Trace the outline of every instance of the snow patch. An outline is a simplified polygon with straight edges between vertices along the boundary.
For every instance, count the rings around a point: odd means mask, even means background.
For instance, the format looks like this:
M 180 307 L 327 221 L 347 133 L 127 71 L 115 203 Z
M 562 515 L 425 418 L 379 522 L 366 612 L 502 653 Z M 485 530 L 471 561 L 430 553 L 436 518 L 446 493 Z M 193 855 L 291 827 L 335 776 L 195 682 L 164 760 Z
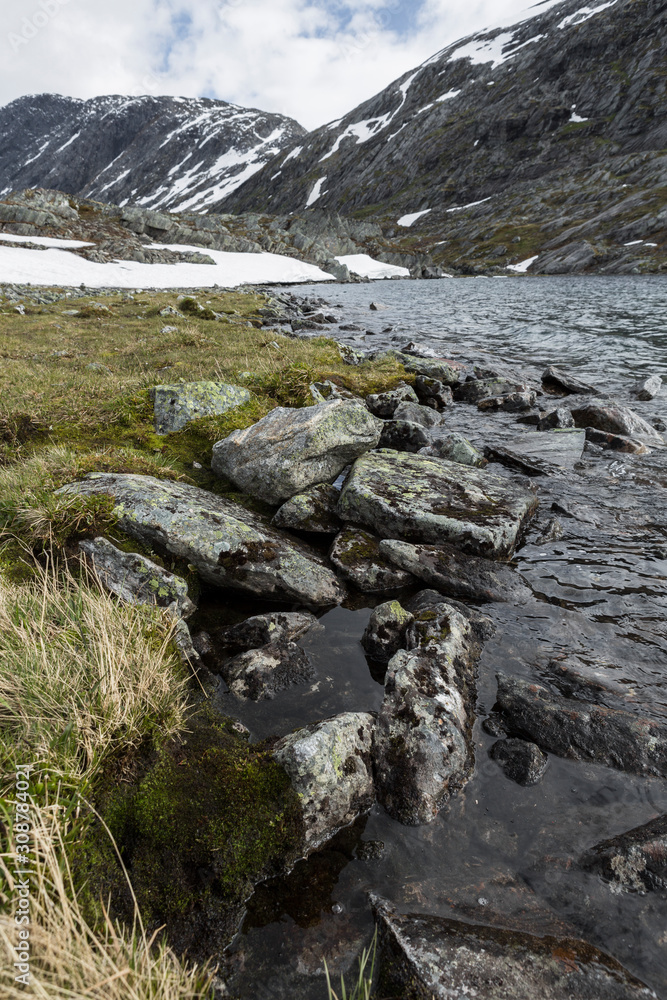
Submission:
M 416 221 L 421 217 L 431 212 L 431 208 L 414 213 L 405 215 L 399 219 L 398 218 L 397 224 L 402 227 L 408 228 L 412 226 L 415 221 Z
M 452 90 L 444 94 L 436 99 L 436 103 L 443 102 L 454 98 L 460 94 L 462 90 L 458 89 L 459 90 Z
M 379 262 L 364 253 L 355 255 L 345 255 L 336 257 L 337 261 L 347 266 L 351 273 L 374 280 L 396 277 L 410 277 L 409 269 Z
M 503 49 L 511 43 L 514 37 L 514 33 L 501 33 L 492 38 L 476 38 L 454 50 L 449 56 L 449 62 L 468 58 L 473 65 L 492 63 L 492 68 L 502 64 L 510 58 L 512 54 L 503 53 Z
M 77 249 L 95 245 L 94 243 L 56 238 L 33 236 L 23 236 L 11 234 L 0 233 L 0 240 L 9 242 L 20 243 L 29 243 L 50 248 Z
M 462 211 L 472 208 L 485 203 L 491 200 L 491 196 L 481 200 L 467 204 L 463 206 L 456 206 L 446 210 L 450 213 Z
M 521 262 L 513 265 L 508 265 L 507 269 L 516 273 L 526 273 L 532 264 L 537 260 L 539 255 L 536 255 Z
M 603 3 L 595 7 L 584 7 L 572 14 L 565 17 L 557 26 L 561 30 L 571 26 L 576 26 L 582 23 L 598 13 L 614 5 L 618 0 L 608 0 L 608 2 Z
M 69 146 L 81 135 L 81 130 L 73 136 L 63 145 L 56 150 L 55 149 L 55 153 L 58 153 L 65 149 Z
M 289 161 L 294 158 L 296 158 L 300 155 L 303 150 L 303 146 L 299 146 L 292 150 L 288 154 L 283 161 L 283 166 Z
M 316 182 L 310 194 L 305 207 L 307 208 L 313 205 L 320 197 L 322 193 L 322 189 L 327 179 L 327 174 Z

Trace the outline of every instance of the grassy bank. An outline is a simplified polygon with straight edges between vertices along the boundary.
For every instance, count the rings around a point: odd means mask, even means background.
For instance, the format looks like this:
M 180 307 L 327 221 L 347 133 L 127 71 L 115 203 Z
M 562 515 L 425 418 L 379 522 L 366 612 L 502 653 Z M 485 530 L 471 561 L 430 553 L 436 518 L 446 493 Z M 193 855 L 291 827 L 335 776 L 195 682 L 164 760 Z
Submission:
M 279 405 L 310 405 L 309 383 L 329 379 L 359 395 L 392 387 L 407 374 L 394 360 L 347 366 L 330 339 L 293 340 L 262 329 L 257 311 L 266 302 L 260 295 L 235 293 L 203 294 L 199 300 L 227 318 L 222 322 L 191 315 L 159 314 L 178 305 L 175 293 L 104 296 L 99 306 L 94 298 L 0 311 L 0 768 L 2 775 L 0 843 L 6 880 L 0 902 L 0 951 L 6 959 L 0 978 L 4 996 L 19 996 L 13 977 L 13 903 L 12 776 L 18 763 L 34 765 L 30 792 L 35 822 L 36 879 L 33 892 L 33 995 L 40 997 L 195 997 L 209 995 L 210 971 L 187 967 L 194 913 L 224 925 L 224 906 L 233 914 L 256 877 L 275 872 L 297 838 L 297 809 L 290 788 L 265 747 L 248 745 L 226 720 L 212 718 L 196 682 L 177 656 L 170 617 L 157 609 L 125 606 L 101 591 L 76 560 L 77 540 L 103 533 L 122 546 L 129 543 L 116 529 L 110 500 L 53 496 L 56 488 L 91 471 L 133 472 L 186 481 L 251 504 L 208 469 L 212 444 L 236 428 L 248 426 Z M 250 402 L 229 415 L 199 420 L 166 439 L 154 433 L 150 388 L 180 381 L 216 380 L 241 383 L 252 391 Z M 215 874 L 218 896 L 201 889 L 198 874 L 207 865 Z M 121 856 L 141 878 L 132 890 Z M 158 929 L 165 922 L 173 950 Z M 196 775 L 202 796 L 192 798 Z

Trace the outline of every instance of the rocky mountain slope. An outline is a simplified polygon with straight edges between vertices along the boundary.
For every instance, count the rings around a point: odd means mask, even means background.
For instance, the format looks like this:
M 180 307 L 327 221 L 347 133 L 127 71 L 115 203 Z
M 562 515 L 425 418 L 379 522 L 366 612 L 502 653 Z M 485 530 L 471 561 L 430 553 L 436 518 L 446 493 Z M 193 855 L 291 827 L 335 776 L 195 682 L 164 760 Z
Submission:
M 484 31 L 449 46 L 340 120 L 298 139 L 213 210 L 285 213 L 310 207 L 378 220 L 397 251 L 431 252 L 440 264 L 463 273 L 494 270 L 538 256 L 530 269 L 548 273 L 594 270 L 613 273 L 652 271 L 667 267 L 667 115 L 665 59 L 667 3 L 663 0 L 548 0 L 529 9 L 517 25 Z
M 22 189 L 39 187 L 57 189 L 72 195 L 124 205 L 130 202 L 154 209 L 200 210 L 226 196 L 284 148 L 305 134 L 305 130 L 291 119 L 214 100 L 161 97 L 100 97 L 86 101 L 46 94 L 21 98 L 0 109 L 0 196 Z

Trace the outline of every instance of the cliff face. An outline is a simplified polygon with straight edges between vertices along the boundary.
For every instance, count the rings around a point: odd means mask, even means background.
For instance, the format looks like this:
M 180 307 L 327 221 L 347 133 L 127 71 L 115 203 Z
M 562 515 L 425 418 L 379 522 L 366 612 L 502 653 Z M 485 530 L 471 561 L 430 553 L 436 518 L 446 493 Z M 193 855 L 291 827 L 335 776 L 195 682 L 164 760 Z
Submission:
M 631 271 L 661 268 L 667 237 L 667 3 L 663 0 L 549 0 L 530 9 L 520 24 L 485 31 L 451 45 L 340 120 L 299 139 L 213 210 L 289 212 L 310 206 L 360 217 L 375 216 L 398 248 L 431 251 L 443 266 L 469 272 L 540 256 L 531 268 L 551 273 L 591 270 Z
M 294 121 L 280 116 L 237 107 L 220 101 L 161 97 L 102 97 L 84 101 L 49 94 L 23 97 L 0 109 L 0 196 L 26 188 L 54 188 L 72 195 L 122 204 L 131 202 L 155 209 L 202 209 L 225 196 L 306 131 Z

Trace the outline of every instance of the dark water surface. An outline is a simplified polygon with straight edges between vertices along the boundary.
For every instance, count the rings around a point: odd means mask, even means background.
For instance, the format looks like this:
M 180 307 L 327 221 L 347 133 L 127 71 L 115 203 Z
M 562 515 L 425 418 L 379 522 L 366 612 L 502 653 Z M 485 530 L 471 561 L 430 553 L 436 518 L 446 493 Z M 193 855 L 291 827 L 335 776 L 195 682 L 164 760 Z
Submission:
M 497 670 L 545 681 L 551 661 L 565 662 L 610 687 L 629 710 L 665 722 L 667 714 L 667 448 L 639 457 L 587 451 L 576 469 L 538 478 L 540 511 L 515 562 L 534 592 L 534 600 L 522 607 L 500 604 L 484 606 L 498 628 L 480 663 L 475 776 L 431 826 L 406 829 L 378 809 L 284 879 L 258 887 L 233 950 L 234 994 L 247 999 L 326 1000 L 323 959 L 337 972 L 350 970 L 373 930 L 366 894 L 370 889 L 389 897 L 402 911 L 440 914 L 488 924 L 501 919 L 536 934 L 562 926 L 562 933 L 585 938 L 612 955 L 667 999 L 667 893 L 616 893 L 597 876 L 581 871 L 575 862 L 586 849 L 667 812 L 667 782 L 550 756 L 546 777 L 535 787 L 525 789 L 509 781 L 486 753 L 494 741 L 480 726 L 495 705 Z M 629 403 L 628 389 L 640 374 L 667 374 L 667 278 L 469 279 L 296 289 L 297 294 L 322 295 L 341 311 L 342 322 L 362 325 L 363 331 L 333 332 L 337 338 L 369 351 L 418 339 L 448 357 L 474 362 L 508 364 L 536 381 L 546 364 L 558 364 Z M 225 710 L 242 718 L 255 740 L 348 710 L 378 710 L 382 696 L 381 677 L 373 677 L 359 643 L 373 602 L 362 600 L 322 616 L 321 629 L 306 640 L 317 672 L 311 688 L 297 688 L 259 706 L 227 702 Z M 484 414 L 462 403 L 446 411 L 446 427 L 466 433 L 478 446 L 528 431 L 512 415 Z M 559 541 L 538 542 L 555 502 L 570 515 L 559 515 L 565 533 Z M 648 420 L 667 419 L 667 388 L 654 402 L 630 404 Z M 372 300 L 388 305 L 386 311 L 368 311 Z M 212 604 L 205 612 L 214 619 L 223 612 Z M 493 464 L 490 471 L 511 477 L 510 471 Z

